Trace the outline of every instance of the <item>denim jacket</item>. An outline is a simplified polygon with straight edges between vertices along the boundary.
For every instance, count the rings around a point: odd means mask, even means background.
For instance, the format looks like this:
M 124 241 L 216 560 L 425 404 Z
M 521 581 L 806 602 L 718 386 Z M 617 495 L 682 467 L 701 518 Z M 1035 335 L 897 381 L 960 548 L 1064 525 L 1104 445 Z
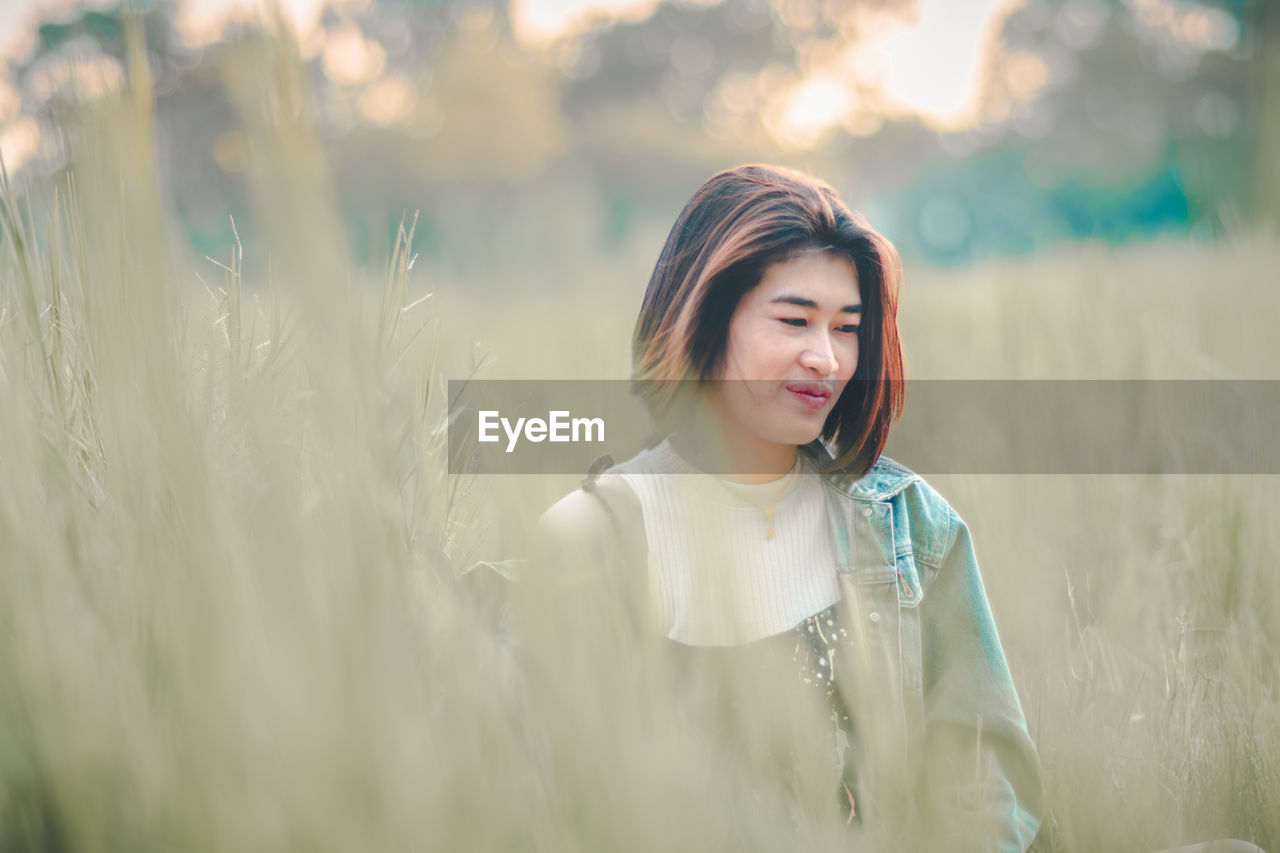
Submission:
M 844 624 L 858 633 L 863 654 L 835 675 L 853 700 L 866 736 L 859 736 L 860 796 L 884 817 L 885 831 L 896 835 L 895 825 L 923 817 L 944 833 L 948 846 L 1021 852 L 1031 844 L 1043 816 L 1040 768 L 985 594 L 968 528 L 947 502 L 915 473 L 882 456 L 860 480 L 830 474 L 825 479 Z M 828 460 L 826 448 L 816 442 L 802 449 L 818 463 Z M 931 795 L 927 805 L 917 802 L 921 786 Z M 902 807 L 908 801 L 927 816 Z

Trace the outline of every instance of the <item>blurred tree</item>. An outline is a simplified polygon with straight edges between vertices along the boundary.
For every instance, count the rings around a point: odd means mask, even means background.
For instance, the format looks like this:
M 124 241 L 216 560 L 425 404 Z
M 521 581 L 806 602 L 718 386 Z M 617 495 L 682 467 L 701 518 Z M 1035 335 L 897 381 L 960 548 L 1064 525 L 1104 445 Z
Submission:
M 1118 193 L 1161 174 L 1182 188 L 1191 225 L 1230 226 L 1247 211 L 1255 174 L 1256 129 L 1250 115 L 1256 66 L 1246 22 L 1240 17 L 1249 6 L 1242 2 L 1213 5 L 1186 2 L 1161 6 L 1092 0 L 1031 0 L 1005 22 L 1003 55 L 992 66 L 986 93 L 986 114 L 998 138 L 1026 152 L 1025 165 L 1032 183 L 1049 189 L 1073 181 Z
M 561 125 L 558 82 L 543 62 L 520 47 L 513 37 L 508 0 L 377 0 L 360 10 L 343 12 L 331 7 L 323 15 L 323 47 L 314 68 L 322 106 L 321 122 L 331 136 L 363 150 L 377 150 L 392 159 L 384 163 L 400 174 L 373 177 L 375 184 L 403 185 L 404 179 L 433 182 L 484 181 L 520 181 L 539 173 L 563 148 L 566 135 Z
M 124 91 L 129 79 L 126 31 L 135 25 L 144 50 L 150 85 L 166 86 L 190 64 L 192 57 L 175 29 L 173 8 L 167 4 L 131 4 L 126 14 L 124 2 L 113 7 L 102 9 L 78 10 L 66 20 L 45 20 L 37 25 L 35 45 L 27 55 L 7 62 L 7 72 L 19 94 L 23 112 L 37 122 L 39 140 L 30 167 L 42 173 L 53 173 L 65 167 L 71 152 L 67 149 L 76 129 L 76 113 Z
M 605 20 L 553 48 L 553 59 L 571 81 L 566 96 L 566 112 L 573 122 L 605 132 L 598 118 L 603 113 L 613 118 L 635 109 L 651 129 L 666 124 L 686 129 L 671 140 L 686 149 L 694 139 L 710 132 L 717 140 L 720 154 L 746 146 L 777 155 L 783 147 L 766 117 L 772 97 L 795 85 L 824 56 L 845 48 L 859 36 L 855 8 L 864 12 L 873 6 L 904 10 L 911 6 L 910 0 L 879 0 L 856 3 L 851 0 L 722 0 L 716 4 L 688 0 L 664 0 L 649 17 L 636 21 Z M 651 131 L 647 144 L 664 148 Z M 615 142 L 633 150 L 625 134 Z M 692 150 L 706 150 L 705 139 Z
M 712 170 L 748 159 L 769 159 L 815 170 L 836 182 L 851 200 L 897 226 L 902 243 L 936 260 L 962 260 L 991 251 L 1028 251 L 1052 238 L 1097 236 L 1112 239 L 1168 228 L 1227 228 L 1245 216 L 1280 218 L 1280 125 L 1277 4 L 1254 0 L 1027 0 L 1009 16 L 988 67 L 983 124 L 963 133 L 941 134 L 912 119 L 887 121 L 877 131 L 833 132 L 818 148 L 795 150 L 778 130 L 779 104 L 840 51 L 862 38 L 867 8 L 909 15 L 913 0 L 664 0 L 642 21 L 606 20 L 540 50 L 523 46 L 513 35 L 510 0 L 372 0 L 328 8 L 300 69 L 320 146 L 360 257 L 380 257 L 403 210 L 424 209 L 419 235 L 443 251 L 468 244 L 470 233 L 491 233 L 477 254 L 502 243 L 491 226 L 515 215 L 517 187 L 561 187 L 565 209 L 589 196 L 607 239 L 621 241 L 640 217 L 662 217 Z M 255 139 L 227 94 L 228 70 L 243 62 L 242 47 L 261 33 L 255 22 L 233 26 L 220 41 L 194 50 L 175 31 L 172 4 L 156 2 L 140 13 L 150 68 L 157 85 L 156 129 L 162 186 L 203 253 L 220 253 L 231 239 L 227 216 L 248 217 Z M 125 84 L 121 11 L 90 10 L 40 27 L 37 50 L 13 67 L 27 113 L 41 116 L 49 139 L 60 139 L 57 110 L 114 92 Z
M 1240 80 L 1234 81 L 1239 89 L 1243 115 L 1240 121 L 1240 129 L 1247 151 L 1242 161 L 1251 173 L 1244 189 L 1245 205 L 1254 217 L 1280 227 L 1280 165 L 1275 154 L 1280 148 L 1280 10 L 1275 2 L 1264 0 L 1198 0 L 1199 4 L 1231 18 L 1238 30 L 1240 44 L 1235 56 L 1247 60 Z
M 1260 216 L 1268 218 L 1273 227 L 1280 228 L 1280 157 L 1276 156 L 1280 149 L 1280 10 L 1275 2 L 1254 1 L 1245 5 L 1247 27 L 1254 36 L 1257 54 L 1252 84 L 1253 108 L 1255 115 L 1253 162 L 1256 176 L 1254 206 L 1255 212 Z
M 982 124 L 967 131 L 937 136 L 929 145 L 901 146 L 897 159 L 882 160 L 884 139 L 904 133 L 898 122 L 865 140 L 838 140 L 850 160 L 872 165 L 871 179 L 881 181 L 880 212 L 906 252 L 941 262 L 966 262 L 992 253 L 1027 252 L 1061 239 L 1123 240 L 1164 232 L 1212 233 L 1236 228 L 1250 217 L 1263 217 L 1276 196 L 1274 143 L 1275 76 L 1264 60 L 1276 37 L 1264 35 L 1265 19 L 1276 6 L 1252 0 L 1179 0 L 1159 3 L 1118 0 L 1029 0 L 1006 18 L 1000 46 L 989 61 Z
M 511 188 L 544 176 L 567 151 L 571 137 L 561 114 L 561 77 L 536 54 L 524 49 L 512 35 L 509 6 L 504 0 L 377 0 L 359 9 L 328 8 L 323 15 L 320 51 L 311 63 L 320 108 L 318 120 L 334 165 L 336 184 L 360 255 L 381 257 L 404 210 L 422 209 L 418 235 L 441 253 L 461 252 L 470 257 L 490 251 L 494 222 L 507 207 Z
M 163 3 L 131 4 L 127 13 L 123 2 L 112 8 L 81 10 L 67 21 L 41 22 L 37 27 L 35 48 L 25 57 L 11 65 L 10 72 L 22 95 L 24 109 L 31 115 L 49 115 L 60 108 L 96 99 L 119 90 L 124 85 L 126 56 L 125 32 L 127 16 L 139 21 L 152 76 L 160 83 L 190 66 L 192 55 L 176 30 L 173 5 Z
M 205 51 L 188 45 L 177 30 L 174 4 L 133 0 L 106 9 L 80 9 L 67 19 L 39 23 L 34 50 L 11 65 L 10 71 L 23 100 L 23 110 L 41 123 L 42 155 L 33 165 L 38 171 L 52 172 L 64 166 L 73 152 L 68 149 L 87 110 L 127 86 L 125 33 L 131 19 L 141 35 L 150 78 L 144 85 L 155 88 L 154 123 L 156 163 L 161 193 L 176 209 L 201 254 L 221 253 L 231 239 L 228 214 L 244 219 L 243 187 L 233 180 L 243 169 L 242 135 L 235 134 L 235 116 L 214 66 L 222 59 L 215 44 L 212 61 L 202 61 Z
M 566 109 L 571 118 L 580 119 L 598 109 L 639 100 L 656 100 L 680 120 L 698 123 L 703 119 L 705 102 L 719 81 L 732 73 L 755 73 L 771 62 L 790 63 L 796 60 L 796 49 L 775 26 L 768 0 L 727 0 L 713 5 L 665 2 L 643 20 L 600 23 L 557 49 L 557 62 L 573 81 L 566 98 Z

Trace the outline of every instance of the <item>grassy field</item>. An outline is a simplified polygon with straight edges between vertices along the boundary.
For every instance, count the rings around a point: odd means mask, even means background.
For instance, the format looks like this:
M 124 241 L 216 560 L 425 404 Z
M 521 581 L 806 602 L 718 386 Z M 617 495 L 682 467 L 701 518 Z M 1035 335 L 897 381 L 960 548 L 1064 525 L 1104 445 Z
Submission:
M 272 229 L 240 237 L 272 252 L 270 269 L 244 269 L 236 246 L 214 262 L 187 255 L 159 198 L 145 98 L 86 116 L 75 179 L 35 210 L 4 188 L 0 273 L 0 850 L 535 850 L 794 849 L 787 822 L 774 808 L 748 808 L 702 755 L 696 735 L 666 729 L 622 687 L 573 682 L 555 718 L 539 723 L 488 607 L 488 591 L 459 578 L 473 562 L 523 556 L 529 523 L 576 478 L 466 480 L 445 475 L 441 411 L 444 378 L 461 377 L 625 378 L 631 321 L 663 234 L 659 223 L 610 255 L 581 250 L 570 270 L 540 269 L 536 245 L 471 279 L 414 256 L 408 226 L 383 271 L 350 271 L 304 128 L 273 124 L 255 172 Z M 1272 521 L 1280 488 L 1276 477 L 948 477 L 931 480 L 970 523 L 1000 631 L 1044 762 L 1050 807 L 1037 851 L 1140 851 L 1230 835 L 1280 850 L 1280 534 Z M 1042 256 L 946 272 L 908 267 L 901 322 L 914 378 L 1280 378 L 1278 240 L 1245 233 L 1223 243 L 1064 247 Z M 812 849 L 845 849 L 841 836 L 806 839 Z

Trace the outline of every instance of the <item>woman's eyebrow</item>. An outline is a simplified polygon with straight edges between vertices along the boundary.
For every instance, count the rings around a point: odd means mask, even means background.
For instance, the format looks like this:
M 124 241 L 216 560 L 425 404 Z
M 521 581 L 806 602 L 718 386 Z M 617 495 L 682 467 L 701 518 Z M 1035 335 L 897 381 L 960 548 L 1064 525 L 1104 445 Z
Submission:
M 771 300 L 771 304 L 777 303 L 794 305 L 800 307 L 811 309 L 819 308 L 816 302 L 810 299 L 796 296 L 782 295 Z M 863 311 L 861 304 L 847 305 L 840 309 L 840 313 L 854 313 L 859 314 Z

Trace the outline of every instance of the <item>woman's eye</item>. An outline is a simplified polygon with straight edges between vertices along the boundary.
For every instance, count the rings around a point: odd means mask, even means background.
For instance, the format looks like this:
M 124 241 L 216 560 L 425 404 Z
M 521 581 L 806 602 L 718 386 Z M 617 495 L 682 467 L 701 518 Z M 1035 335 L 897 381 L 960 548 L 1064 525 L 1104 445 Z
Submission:
M 860 325 L 854 324 L 840 326 L 837 330 L 842 332 L 856 334 L 860 331 Z
M 782 323 L 796 327 L 802 327 L 806 326 L 807 322 L 804 318 L 779 318 Z

